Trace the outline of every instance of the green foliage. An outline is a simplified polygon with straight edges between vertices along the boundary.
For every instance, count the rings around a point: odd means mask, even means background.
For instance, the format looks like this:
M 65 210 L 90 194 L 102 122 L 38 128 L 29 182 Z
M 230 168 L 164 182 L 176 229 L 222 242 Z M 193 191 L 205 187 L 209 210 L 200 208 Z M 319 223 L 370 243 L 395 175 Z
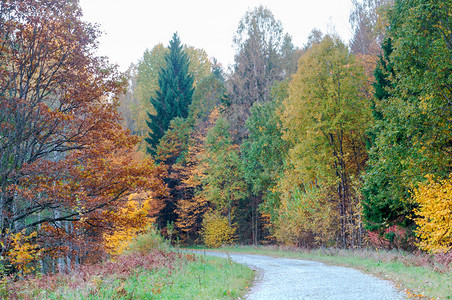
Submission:
M 276 211 L 278 207 L 278 197 L 275 197 L 275 187 L 283 172 L 285 160 L 289 147 L 289 141 L 282 139 L 281 122 L 277 112 L 281 109 L 281 100 L 274 100 L 263 103 L 255 103 L 251 109 L 250 116 L 246 122 L 246 126 L 249 132 L 248 137 L 241 146 L 241 154 L 245 179 L 249 184 L 254 195 L 264 197 L 263 210 L 271 215 L 271 219 L 276 219 L 277 215 Z M 286 94 L 287 88 L 287 83 L 280 85 L 281 93 Z
M 391 103 L 391 93 L 396 85 L 394 66 L 390 56 L 393 51 L 392 39 L 388 37 L 382 45 L 383 55 L 381 55 L 374 73 L 375 79 L 374 87 L 375 91 L 375 98 L 372 102 L 372 114 L 375 121 L 374 126 L 368 131 L 369 141 L 369 159 L 364 177 L 363 196 L 363 211 L 367 228 L 371 230 L 384 229 L 389 227 L 395 222 L 399 222 L 402 226 L 407 226 L 405 216 L 410 214 L 413 208 L 413 203 L 409 201 L 409 181 L 407 177 L 400 175 L 404 173 L 403 161 L 408 155 L 407 151 L 410 147 L 405 128 L 399 126 L 388 107 Z M 393 107 L 397 116 L 398 107 Z
M 224 82 L 213 73 L 212 74 L 204 78 L 197 84 L 196 89 L 193 95 L 193 99 L 190 108 L 190 118 L 193 118 L 197 124 L 201 125 L 206 123 L 209 119 L 209 117 L 213 110 L 221 105 L 222 98 L 225 96 L 226 90 Z
M 146 121 L 148 117 L 147 113 L 155 114 L 155 110 L 149 100 L 156 96 L 156 92 L 159 88 L 159 73 L 161 69 L 165 69 L 167 64 L 165 57 L 168 55 L 169 50 L 161 44 L 157 44 L 150 50 L 146 49 L 138 63 L 136 69 L 136 74 L 134 74 L 134 78 L 136 81 L 136 85 L 133 91 L 133 95 L 138 100 L 138 105 L 136 105 L 132 108 L 137 126 L 137 132 L 142 136 L 144 136 L 148 128 Z
M 277 209 L 278 217 L 275 223 L 275 229 L 274 234 L 277 240 L 286 245 L 292 245 L 304 247 L 310 247 L 314 245 L 331 245 L 335 243 L 335 238 L 338 233 L 338 225 L 337 227 L 338 214 L 334 208 L 333 203 L 327 201 L 325 196 L 319 188 L 311 187 L 313 188 L 305 188 L 303 191 L 298 188 L 294 188 L 290 198 L 284 200 L 281 206 Z
M 237 147 L 233 145 L 228 131 L 229 125 L 224 117 L 219 117 L 216 122 L 215 126 L 208 132 L 205 145 L 206 149 L 206 155 L 205 160 L 206 166 L 205 174 L 202 179 L 203 187 L 202 193 L 206 200 L 212 203 L 216 209 L 222 214 L 228 216 L 230 226 L 232 223 L 233 211 L 238 201 L 246 196 L 246 186 L 241 167 L 241 162 L 238 153 Z
M 147 113 L 155 114 L 155 110 L 149 100 L 153 97 L 156 97 L 156 93 L 159 88 L 159 72 L 167 67 L 167 62 L 165 58 L 169 53 L 169 49 L 162 44 L 157 44 L 151 50 L 146 49 L 138 63 L 129 74 L 132 84 L 131 88 L 132 95 L 138 102 L 129 104 L 132 116 L 135 122 L 135 130 L 140 136 L 144 136 L 147 129 L 146 121 L 148 117 Z M 187 55 L 190 61 L 189 68 L 189 72 L 193 77 L 195 87 L 206 77 L 210 75 L 211 64 L 206 53 L 203 49 L 198 49 L 191 46 L 184 46 L 184 51 Z
M 283 168 L 285 155 L 288 149 L 288 142 L 282 139 L 281 123 L 276 111 L 281 107 L 281 104 L 274 101 L 263 103 L 255 103 L 251 110 L 251 114 L 246 123 L 249 133 L 248 139 L 242 144 L 241 149 L 244 166 L 245 177 L 252 186 L 253 193 L 258 194 L 267 191 L 275 182 L 281 174 Z
M 169 53 L 165 56 L 166 64 L 166 68 L 159 70 L 159 89 L 156 93 L 156 96 L 151 98 L 151 104 L 155 110 L 155 114 L 148 112 L 149 121 L 147 123 L 150 130 L 148 137 L 144 139 L 148 144 L 148 152 L 155 153 L 155 148 L 169 126 L 172 119 L 176 117 L 186 118 L 188 115 L 188 109 L 191 102 L 194 89 L 193 86 L 193 76 L 189 74 L 189 60 L 186 53 L 183 51 L 183 47 L 177 34 L 174 34 L 173 38 L 170 42 L 169 49 Z
M 171 120 L 169 128 L 166 131 L 164 135 L 160 140 L 156 148 L 156 153 L 155 157 L 158 162 L 162 162 L 168 165 L 173 165 L 179 160 L 183 159 L 183 155 L 188 149 L 190 136 L 190 132 L 193 127 L 189 119 L 184 119 L 179 117 L 175 117 L 175 118 Z
M 410 217 L 416 204 L 410 198 L 410 190 L 420 182 L 425 181 L 424 175 L 431 174 L 439 178 L 446 178 L 452 169 L 451 144 L 451 110 L 450 101 L 452 93 L 452 51 L 450 33 L 452 32 L 451 1 L 416 1 L 396 1 L 390 13 L 390 23 L 387 42 L 383 45 L 384 55 L 376 71 L 376 107 L 374 116 L 377 122 L 370 135 L 374 143 L 370 151 L 369 167 L 366 173 L 363 193 L 365 197 L 364 205 L 367 227 L 372 229 L 385 228 L 395 224 L 406 226 L 412 224 Z
M 197 89 L 199 83 L 203 81 L 204 79 L 212 74 L 212 64 L 209 59 L 208 55 L 204 49 L 199 49 L 192 46 L 184 46 L 184 50 L 190 62 L 188 71 L 193 77 L 194 85 Z

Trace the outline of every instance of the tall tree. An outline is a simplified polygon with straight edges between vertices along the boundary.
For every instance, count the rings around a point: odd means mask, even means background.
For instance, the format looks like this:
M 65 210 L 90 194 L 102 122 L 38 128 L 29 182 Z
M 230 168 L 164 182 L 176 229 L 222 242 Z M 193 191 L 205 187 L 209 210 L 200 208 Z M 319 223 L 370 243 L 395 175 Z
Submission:
M 368 227 L 383 229 L 394 224 L 405 226 L 412 224 L 411 213 L 417 204 L 411 200 L 410 190 L 418 183 L 425 181 L 425 174 L 431 174 L 440 179 L 447 178 L 452 170 L 451 151 L 451 122 L 452 118 L 450 101 L 452 93 L 451 75 L 452 66 L 451 13 L 452 1 L 429 1 L 414 0 L 410 1 L 396 1 L 390 13 L 390 24 L 387 36 L 391 39 L 392 51 L 387 60 L 392 69 L 387 78 L 386 88 L 375 97 L 382 97 L 380 128 L 377 132 L 368 171 L 366 177 L 365 204 Z M 389 194 L 377 188 L 385 186 L 391 187 Z
M 203 195 L 207 201 L 209 201 L 220 214 L 227 217 L 229 226 L 233 224 L 234 213 L 239 200 L 243 198 L 246 194 L 246 187 L 241 167 L 237 146 L 233 144 L 228 130 L 229 125 L 224 117 L 220 116 L 217 120 L 214 127 L 208 132 L 206 139 L 206 153 L 205 162 L 206 166 L 205 175 L 202 180 L 203 186 Z
M 159 71 L 159 89 L 156 93 L 156 97 L 151 97 L 151 102 L 156 114 L 148 113 L 149 120 L 147 123 L 150 130 L 147 138 L 144 138 L 148 144 L 148 151 L 154 154 L 156 147 L 168 128 L 172 119 L 176 117 L 186 118 L 188 115 L 188 110 L 191 103 L 194 90 L 193 85 L 193 78 L 189 72 L 189 60 L 184 50 L 177 33 L 175 32 L 169 46 L 169 53 L 165 56 L 166 66 Z
M 155 111 L 150 101 L 151 97 L 155 97 L 159 87 L 158 83 L 159 73 L 161 69 L 166 67 L 165 54 L 166 56 L 170 50 L 161 44 L 157 44 L 151 50 L 146 49 L 142 56 L 136 65 L 131 66 L 127 72 L 129 85 L 126 93 L 119 98 L 121 116 L 123 117 L 128 129 L 133 133 L 141 137 L 145 136 L 149 129 L 146 123 L 148 116 L 148 112 L 154 115 Z M 211 72 L 211 65 L 207 53 L 202 49 L 198 49 L 191 46 L 184 46 L 184 49 L 190 61 L 189 68 L 189 72 L 193 77 L 195 87 L 205 78 L 209 76 Z M 146 142 L 142 141 L 140 145 L 140 150 L 146 150 Z
M 131 133 L 136 135 L 139 134 L 138 123 L 136 119 L 136 113 L 135 111 L 139 104 L 138 100 L 133 92 L 137 85 L 136 78 L 137 80 L 136 71 L 136 65 L 131 64 L 126 72 L 128 86 L 126 91 L 118 96 L 118 100 L 119 104 L 118 111 L 122 118 L 122 125 L 131 131 Z
M 385 34 L 388 20 L 387 13 L 394 0 L 365 0 L 363 1 L 353 0 L 353 9 L 350 15 L 350 22 L 353 28 L 353 36 L 350 45 L 351 51 L 356 54 L 360 54 L 364 55 L 369 54 L 376 54 L 385 37 Z
M 101 216 L 105 211 L 113 208 L 134 189 L 146 189 L 163 191 L 159 173 L 151 160 L 139 162 L 133 150 L 137 140 L 121 128 L 116 108 L 116 95 L 123 91 L 124 81 L 121 75 L 103 59 L 93 55 L 99 33 L 96 27 L 81 20 L 82 13 L 76 1 L 2 1 L 0 8 L 0 206 L 0 255 L 4 257 L 15 235 L 23 230 L 39 232 L 39 246 L 46 249 L 49 254 L 64 250 L 76 252 L 79 261 L 90 252 L 85 246 L 91 245 L 91 252 L 96 252 L 101 235 L 97 234 L 109 222 Z
M 309 195 L 316 194 L 318 189 L 321 195 L 330 201 L 339 217 L 338 221 L 339 245 L 348 246 L 359 244 L 359 225 L 354 217 L 357 212 L 359 200 L 358 190 L 354 187 L 359 186 L 358 176 L 367 157 L 365 150 L 364 135 L 369 119 L 369 109 L 359 87 L 363 81 L 363 72 L 345 45 L 337 37 L 327 36 L 318 44 L 314 44 L 300 59 L 299 68 L 290 85 L 289 96 L 284 103 L 285 107 L 282 117 L 283 121 L 284 138 L 291 142 L 293 147 L 289 152 L 290 162 L 288 171 L 297 174 L 299 178 L 293 181 L 294 175 L 282 179 L 290 181 L 282 186 L 292 186 L 291 191 L 281 191 L 286 194 L 283 199 L 288 202 L 295 197 L 303 200 L 312 199 Z
M 283 174 L 284 166 L 289 147 L 289 141 L 282 139 L 281 120 L 278 115 L 282 107 L 282 100 L 287 97 L 288 82 L 284 82 L 274 89 L 275 99 L 264 103 L 255 103 L 251 109 L 250 116 L 246 123 L 247 128 L 249 131 L 249 138 L 245 140 L 241 146 L 241 154 L 245 178 L 251 189 L 250 198 L 250 202 L 253 243 L 257 243 L 259 239 L 259 232 L 262 227 L 261 221 L 263 212 L 273 221 L 277 219 L 277 211 L 279 207 L 278 197 L 275 190 L 279 179 Z
M 132 106 L 131 109 L 133 112 L 136 125 L 136 131 L 139 136 L 144 137 L 147 133 L 149 129 L 146 122 L 148 118 L 148 113 L 155 114 L 155 110 L 152 105 L 150 100 L 152 97 L 156 97 L 156 92 L 159 88 L 159 82 L 158 84 L 160 70 L 165 68 L 167 63 L 165 57 L 168 53 L 169 50 L 162 44 L 156 44 L 151 50 L 147 49 L 145 51 L 137 64 L 135 73 L 133 77 L 136 83 L 131 92 L 137 101 L 136 105 Z
M 389 113 L 388 106 L 391 106 L 391 94 L 396 84 L 396 76 L 391 56 L 393 51 L 392 40 L 389 36 L 382 45 L 383 50 L 374 73 L 375 80 L 374 87 L 374 96 L 371 100 L 371 106 L 374 123 L 367 133 L 369 137 L 368 143 L 369 153 L 369 159 L 364 177 L 363 196 L 363 211 L 366 222 L 366 227 L 371 230 L 383 230 L 395 224 L 405 226 L 412 222 L 404 218 L 414 209 L 413 203 L 405 201 L 410 197 L 407 177 L 400 175 L 404 173 L 403 160 L 408 154 L 409 145 L 406 132 L 403 128 L 395 126 L 393 117 Z
M 381 45 L 386 36 L 388 20 L 388 12 L 393 4 L 394 0 L 366 0 L 362 1 L 354 0 L 352 11 L 350 15 L 350 20 L 353 30 L 353 35 L 350 44 L 351 52 L 356 55 L 357 59 L 363 66 L 367 79 L 363 88 L 368 101 L 373 102 L 373 93 L 374 71 L 377 65 L 377 62 L 382 51 Z
M 293 54 L 296 50 L 291 41 L 290 36 L 283 34 L 283 28 L 281 22 L 276 19 L 270 10 L 260 5 L 259 7 L 247 12 L 240 22 L 236 33 L 233 40 L 236 50 L 234 69 L 229 81 L 229 93 L 231 105 L 230 110 L 229 117 L 233 132 L 235 132 L 235 138 L 239 141 L 246 137 L 245 122 L 249 115 L 249 111 L 254 102 L 264 102 L 270 100 L 270 94 L 271 88 L 276 80 L 281 80 L 290 75 L 289 73 L 294 70 L 293 66 L 283 62 L 284 58 L 293 63 Z M 288 70 L 283 70 L 284 66 Z

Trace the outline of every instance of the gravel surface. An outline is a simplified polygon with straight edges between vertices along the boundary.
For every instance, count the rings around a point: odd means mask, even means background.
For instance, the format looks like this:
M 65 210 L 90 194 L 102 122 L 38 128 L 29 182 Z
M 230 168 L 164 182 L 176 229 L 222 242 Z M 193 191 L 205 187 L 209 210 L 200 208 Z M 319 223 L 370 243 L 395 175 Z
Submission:
M 406 299 L 403 293 L 399 292 L 392 283 L 350 268 L 331 266 L 318 262 L 294 259 L 278 258 L 256 255 L 216 252 L 205 251 L 207 255 L 229 257 L 235 261 L 249 266 L 253 269 L 257 271 L 256 281 L 245 299 Z

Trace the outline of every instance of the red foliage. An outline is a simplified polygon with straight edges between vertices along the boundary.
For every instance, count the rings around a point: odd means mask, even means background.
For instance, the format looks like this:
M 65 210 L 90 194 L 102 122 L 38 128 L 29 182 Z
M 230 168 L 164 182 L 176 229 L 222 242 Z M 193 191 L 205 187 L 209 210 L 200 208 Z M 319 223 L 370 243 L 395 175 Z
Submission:
M 405 249 L 410 247 L 413 243 L 412 238 L 405 228 L 401 227 L 397 225 L 393 225 L 385 229 L 384 232 L 374 231 L 368 231 L 368 237 L 370 242 L 373 247 L 380 248 L 390 249 L 394 248 L 399 249 Z

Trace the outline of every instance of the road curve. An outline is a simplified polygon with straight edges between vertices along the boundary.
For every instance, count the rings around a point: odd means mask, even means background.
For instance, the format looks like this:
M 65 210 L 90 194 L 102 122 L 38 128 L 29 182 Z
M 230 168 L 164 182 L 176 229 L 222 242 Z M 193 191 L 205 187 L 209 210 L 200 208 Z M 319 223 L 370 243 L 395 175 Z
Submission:
M 266 256 L 231 253 L 202 251 L 208 255 L 224 257 L 229 257 L 235 261 L 249 266 L 258 272 L 257 279 L 250 291 L 246 296 L 246 299 L 367 299 L 377 299 L 381 300 L 400 299 L 405 299 L 404 294 L 398 291 L 392 283 L 388 281 L 379 279 L 371 275 L 365 274 L 357 270 L 343 267 L 331 266 L 318 262 L 294 259 L 278 258 Z

